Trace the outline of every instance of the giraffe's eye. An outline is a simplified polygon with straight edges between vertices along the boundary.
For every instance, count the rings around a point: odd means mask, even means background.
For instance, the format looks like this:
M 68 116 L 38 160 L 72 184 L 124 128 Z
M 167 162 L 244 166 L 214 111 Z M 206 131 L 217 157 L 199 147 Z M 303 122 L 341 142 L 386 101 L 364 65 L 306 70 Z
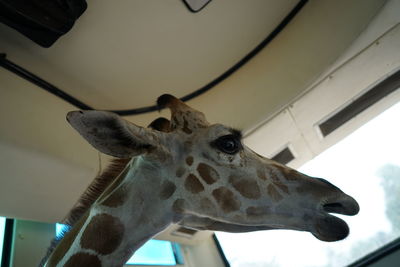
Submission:
M 221 137 L 220 137 L 216 140 L 213 143 L 215 147 L 216 147 L 221 151 L 228 154 L 234 154 L 238 152 L 240 150 L 241 146 L 240 142 L 236 136 L 234 135 L 226 135 Z

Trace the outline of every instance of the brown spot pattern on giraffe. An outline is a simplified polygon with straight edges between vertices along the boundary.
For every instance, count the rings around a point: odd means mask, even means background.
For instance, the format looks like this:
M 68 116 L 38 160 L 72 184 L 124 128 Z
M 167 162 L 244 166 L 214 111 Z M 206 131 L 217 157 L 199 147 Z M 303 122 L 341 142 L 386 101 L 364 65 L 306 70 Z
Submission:
M 238 192 L 243 196 L 250 199 L 259 199 L 261 195 L 259 187 L 256 181 L 252 179 L 237 177 L 233 175 L 229 177 L 229 181 Z
M 256 207 L 257 206 L 253 206 L 246 208 L 246 214 L 250 217 L 256 217 L 268 214 L 269 213 L 271 212 L 270 207 L 266 206 L 262 206 Z
M 275 186 L 279 187 L 281 190 L 287 194 L 289 194 L 289 189 L 286 185 L 281 182 L 277 174 L 273 172 L 271 172 L 271 176 L 272 182 Z
M 267 178 L 265 172 L 261 169 L 257 169 L 257 176 L 262 180 L 267 180 Z
M 194 194 L 196 194 L 200 192 L 204 191 L 204 187 L 196 176 L 192 174 L 189 174 L 186 179 L 184 185 L 187 190 Z
M 281 200 L 282 199 L 283 199 L 282 195 L 280 194 L 272 184 L 269 184 L 267 188 L 267 192 L 272 199 L 277 202 Z
M 215 199 L 223 211 L 227 213 L 239 210 L 240 206 L 240 203 L 232 191 L 224 187 L 220 187 L 214 190 L 213 190 L 212 194 Z
M 276 173 L 272 172 L 271 171 L 271 176 L 270 174 L 271 179 L 275 182 L 280 182 L 280 181 Z
M 121 205 L 126 202 L 127 196 L 126 188 L 123 186 L 122 186 L 116 190 L 111 194 L 107 197 L 105 197 L 103 201 L 100 204 L 104 206 L 113 207 L 117 207 Z
M 183 213 L 185 208 L 185 200 L 183 199 L 178 199 L 174 201 L 172 208 L 173 211 L 177 213 Z
M 194 160 L 192 156 L 188 156 L 186 159 L 186 163 L 190 166 L 193 164 L 193 160 Z
M 278 187 L 284 192 L 287 194 L 289 194 L 289 190 L 288 187 L 281 182 L 273 182 L 274 185 Z
M 70 267 L 83 266 L 98 267 L 102 267 L 101 262 L 98 256 L 87 253 L 81 252 L 80 252 L 71 256 L 65 264 L 64 267 Z
M 70 247 L 71 244 L 73 243 L 81 228 L 84 224 L 89 215 L 89 214 L 88 210 L 79 220 L 69 232 L 65 234 L 64 238 L 61 240 L 54 252 L 50 257 L 48 261 L 48 265 L 51 266 L 56 266 L 63 257 L 67 252 Z
M 200 201 L 200 208 L 203 210 L 207 211 L 209 215 L 215 215 L 217 212 L 216 208 L 214 204 L 210 199 L 206 198 L 202 198 Z
M 161 186 L 161 190 L 159 194 L 159 196 L 161 200 L 165 200 L 169 198 L 173 195 L 176 190 L 176 185 L 170 181 L 164 181 L 162 185 Z
M 287 180 L 290 181 L 294 181 L 298 180 L 301 175 L 302 177 L 302 174 L 298 172 L 297 171 L 290 168 L 278 165 L 274 165 L 274 167 L 281 171 L 283 173 L 283 177 Z
M 173 120 L 173 124 L 171 124 L 171 125 L 173 129 L 177 128 L 178 124 L 179 126 L 179 122 L 177 118 L 177 117 L 174 116 L 172 119 Z
M 206 164 L 202 163 L 200 163 L 197 168 L 197 170 L 201 178 L 208 184 L 212 184 L 216 182 L 219 178 L 219 175 L 217 171 L 212 167 Z
M 103 213 L 94 216 L 89 223 L 83 233 L 81 239 L 81 247 L 87 249 L 91 249 L 101 254 L 106 255 L 111 253 L 116 250 L 122 241 L 124 232 L 124 226 L 118 218 L 107 214 Z
M 186 119 L 184 119 L 184 127 L 181 129 L 187 134 L 191 134 L 192 132 L 192 131 L 189 127 L 188 123 Z

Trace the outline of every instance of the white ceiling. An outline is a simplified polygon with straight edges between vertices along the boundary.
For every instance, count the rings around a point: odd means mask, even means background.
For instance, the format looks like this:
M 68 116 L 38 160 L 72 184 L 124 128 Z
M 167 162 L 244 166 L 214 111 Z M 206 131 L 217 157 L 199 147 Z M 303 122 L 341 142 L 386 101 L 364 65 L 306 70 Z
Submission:
M 223 73 L 247 54 L 269 34 L 297 3 L 296 0 L 213 1 L 198 13 L 190 13 L 181 0 L 131 0 L 117 1 L 98 0 L 88 2 L 88 8 L 69 33 L 61 38 L 49 49 L 41 48 L 10 28 L 0 24 L 0 53 L 6 53 L 8 59 L 38 75 L 86 103 L 99 109 L 127 109 L 152 105 L 160 94 L 168 92 L 181 97 L 205 85 Z M 57 221 L 64 215 L 98 170 L 98 154 L 77 135 L 65 122 L 65 114 L 74 107 L 0 67 L 0 167 L 2 171 L 0 178 L 0 215 L 44 221 Z M 246 130 L 251 129 L 283 108 L 300 95 L 326 68 L 330 66 L 362 31 L 383 4 L 384 0 L 315 0 L 309 2 L 286 28 L 264 49 L 254 58 L 231 76 L 211 90 L 188 103 L 206 113 L 212 123 L 217 121 Z M 141 125 L 146 125 L 159 114 L 155 113 L 127 117 L 131 121 Z
M 77 21 L 72 30 L 48 49 L 41 48 L 3 25 L 0 32 L 3 37 L 0 44 L 2 52 L 6 52 L 10 59 L 83 101 L 99 109 L 125 109 L 154 104 L 156 97 L 165 92 L 172 92 L 178 96 L 183 96 L 203 86 L 221 74 L 241 59 L 262 41 L 294 7 L 298 0 L 250 0 L 251 4 L 247 1 L 238 0 L 222 1 L 212 1 L 205 9 L 198 13 L 191 13 L 181 0 L 123 0 L 118 2 L 103 0 L 89 1 L 87 10 Z

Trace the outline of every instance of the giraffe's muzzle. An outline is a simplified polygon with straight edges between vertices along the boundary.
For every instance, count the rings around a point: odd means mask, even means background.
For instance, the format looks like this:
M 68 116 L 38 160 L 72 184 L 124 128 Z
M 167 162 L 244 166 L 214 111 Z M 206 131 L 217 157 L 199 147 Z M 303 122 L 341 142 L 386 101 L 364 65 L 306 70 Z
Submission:
M 322 213 L 318 214 L 314 222 L 314 229 L 311 231 L 314 236 L 323 241 L 336 241 L 341 240 L 347 237 L 349 233 L 349 228 L 345 221 L 341 219 L 330 214 L 333 213 L 352 216 L 352 215 L 356 215 L 359 211 L 359 204 L 351 197 L 346 195 L 339 198 L 327 200 L 320 206 L 321 212 Z

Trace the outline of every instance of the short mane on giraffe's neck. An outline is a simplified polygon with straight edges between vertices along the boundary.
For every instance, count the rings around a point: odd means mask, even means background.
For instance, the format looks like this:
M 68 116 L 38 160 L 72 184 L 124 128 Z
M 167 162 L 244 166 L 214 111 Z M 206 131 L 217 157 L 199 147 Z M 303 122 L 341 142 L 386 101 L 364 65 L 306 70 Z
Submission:
M 92 181 L 76 203 L 66 216 L 61 223 L 69 226 L 73 226 L 85 213 L 92 205 L 98 198 L 116 178 L 124 170 L 131 159 L 112 159 L 110 163 L 106 169 Z
M 97 176 L 93 180 L 82 194 L 76 202 L 72 208 L 60 223 L 65 226 L 61 235 L 54 238 L 39 266 L 43 266 L 57 245 L 63 237 L 79 220 L 90 208 L 92 205 L 106 189 L 110 186 L 126 167 L 131 159 L 120 159 L 116 158 L 111 160 L 110 164 Z
M 154 162 L 149 162 L 145 157 L 139 156 L 129 162 L 119 161 L 120 165 L 111 167 L 119 169 L 126 165 L 121 174 L 110 183 L 102 193 L 96 191 L 97 198 L 93 201 L 94 194 L 90 196 L 93 204 L 83 209 L 80 205 L 77 211 L 83 215 L 74 222 L 70 231 L 66 233 L 57 245 L 56 250 L 51 253 L 46 266 L 76 266 L 77 263 L 89 266 L 121 266 L 128 260 L 132 253 L 149 239 L 173 222 L 172 212 L 165 212 L 165 208 L 172 210 L 173 201 L 168 204 L 165 193 L 169 187 L 161 178 L 159 166 L 154 166 Z M 140 186 L 144 182 L 152 188 L 166 188 L 159 194 L 152 194 Z M 148 210 L 159 214 L 150 216 Z M 130 216 L 124 216 L 129 211 Z

